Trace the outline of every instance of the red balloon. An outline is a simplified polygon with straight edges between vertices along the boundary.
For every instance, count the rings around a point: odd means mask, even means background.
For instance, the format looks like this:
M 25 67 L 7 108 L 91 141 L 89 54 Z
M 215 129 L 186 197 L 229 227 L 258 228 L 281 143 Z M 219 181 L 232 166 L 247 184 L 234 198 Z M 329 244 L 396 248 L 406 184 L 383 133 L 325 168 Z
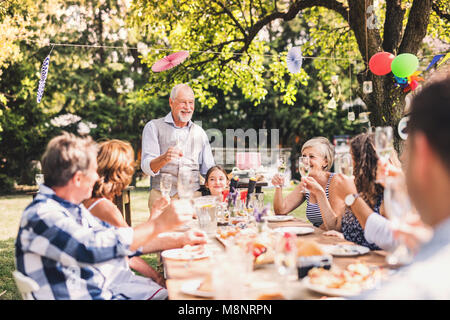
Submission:
M 370 60 L 369 61 L 369 67 L 372 72 L 376 75 L 385 75 L 391 72 L 391 64 L 395 57 L 394 55 L 388 52 L 379 52 L 372 56 Z

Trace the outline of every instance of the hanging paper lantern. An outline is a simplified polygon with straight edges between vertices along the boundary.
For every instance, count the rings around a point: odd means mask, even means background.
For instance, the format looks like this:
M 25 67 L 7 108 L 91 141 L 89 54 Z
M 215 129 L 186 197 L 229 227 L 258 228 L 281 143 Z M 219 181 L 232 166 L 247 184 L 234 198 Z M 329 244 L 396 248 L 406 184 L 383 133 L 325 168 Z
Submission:
M 163 71 L 168 70 L 178 65 L 184 61 L 189 55 L 189 51 L 180 51 L 169 55 L 159 60 L 152 65 L 152 71 L 155 72 L 159 72 Z
M 303 57 L 302 56 L 301 48 L 299 47 L 294 47 L 289 50 L 286 58 L 287 66 L 288 70 L 292 73 L 298 73 L 301 69 Z
M 335 109 L 337 105 L 335 99 L 333 98 L 335 97 L 331 98 L 327 105 L 328 108 L 331 109 Z
M 392 73 L 396 76 L 402 78 L 407 77 L 414 73 L 417 69 L 419 65 L 419 61 L 417 57 L 414 55 L 409 53 L 405 53 L 399 55 L 393 60 L 391 65 Z
M 370 60 L 369 61 L 369 68 L 373 74 L 381 76 L 385 75 L 391 72 L 391 64 L 395 57 L 394 55 L 388 52 L 379 52 L 372 56 Z
M 354 121 L 355 119 L 355 113 L 352 111 L 348 113 L 348 120 L 350 121 Z
M 50 55 L 46 57 L 43 63 L 41 70 L 41 77 L 39 83 L 37 94 L 37 103 L 40 103 L 44 92 L 46 79 L 47 78 L 48 70 L 49 65 Z

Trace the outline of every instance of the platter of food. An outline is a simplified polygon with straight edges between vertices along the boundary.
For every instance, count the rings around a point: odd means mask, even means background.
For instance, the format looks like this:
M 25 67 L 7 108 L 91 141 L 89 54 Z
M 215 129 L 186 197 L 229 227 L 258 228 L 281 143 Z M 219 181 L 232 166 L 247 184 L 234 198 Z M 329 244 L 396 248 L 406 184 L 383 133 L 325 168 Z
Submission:
M 323 268 L 314 268 L 309 271 L 307 277 L 303 278 L 302 284 L 309 289 L 316 292 L 327 296 L 342 297 L 347 297 L 357 295 L 366 289 L 371 289 L 380 281 L 387 276 L 387 272 L 381 268 L 372 268 L 363 263 L 358 262 L 353 264 L 348 265 L 346 269 L 342 269 L 334 267 L 328 270 Z
M 335 245 L 322 245 L 322 249 L 326 252 L 334 256 L 343 257 L 357 256 L 366 254 L 371 251 L 370 250 L 369 248 L 362 246 L 358 245 L 344 244 L 339 244 Z

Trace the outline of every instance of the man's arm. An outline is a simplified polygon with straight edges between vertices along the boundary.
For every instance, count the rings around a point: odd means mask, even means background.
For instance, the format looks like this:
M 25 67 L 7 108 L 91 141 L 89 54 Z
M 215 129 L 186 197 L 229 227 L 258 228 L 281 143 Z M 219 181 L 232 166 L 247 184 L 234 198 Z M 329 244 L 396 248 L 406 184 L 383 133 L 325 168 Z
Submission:
M 157 130 L 152 120 L 145 125 L 143 130 L 142 139 L 142 149 L 141 168 L 143 172 L 150 176 L 154 176 L 158 174 L 159 170 L 162 166 L 158 168 L 156 166 L 153 170 L 150 165 L 153 160 L 158 159 L 157 163 L 164 156 L 160 154 L 160 147 L 157 135 Z

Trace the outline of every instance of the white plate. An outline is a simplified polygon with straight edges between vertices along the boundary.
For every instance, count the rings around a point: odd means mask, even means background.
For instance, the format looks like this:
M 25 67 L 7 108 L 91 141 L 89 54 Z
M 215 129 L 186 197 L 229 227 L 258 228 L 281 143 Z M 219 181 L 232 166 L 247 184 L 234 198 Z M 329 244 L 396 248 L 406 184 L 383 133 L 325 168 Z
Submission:
M 314 229 L 309 227 L 281 227 L 273 229 L 276 232 L 283 232 L 294 233 L 298 235 L 304 235 L 309 234 L 314 232 Z
M 180 291 L 185 294 L 201 297 L 210 298 L 214 297 L 213 296 L 213 292 L 206 291 L 202 291 L 198 290 L 203 280 L 204 279 L 195 279 L 186 282 L 182 285 Z
M 294 218 L 293 216 L 281 215 L 278 215 L 274 216 L 264 216 L 263 219 L 268 221 L 269 222 L 281 222 L 293 220 Z
M 307 275 L 302 281 L 302 284 L 307 288 L 318 293 L 328 296 L 337 297 L 347 297 L 354 296 L 358 294 L 362 291 L 362 289 L 358 290 L 350 290 L 335 288 L 330 288 L 323 286 L 315 284 L 310 283 L 310 279 Z
M 321 246 L 323 250 L 330 254 L 334 256 L 339 256 L 343 257 L 352 256 L 357 256 L 366 254 L 371 251 L 370 250 L 369 248 L 363 246 L 357 245 L 343 244 L 340 244 L 336 245 L 323 245 Z
M 196 260 L 206 258 L 210 256 L 210 254 L 208 251 L 204 251 L 201 253 L 196 253 L 190 254 L 192 253 L 188 252 L 182 248 L 177 248 L 179 249 L 173 249 L 162 251 L 161 256 L 166 259 L 179 260 Z

